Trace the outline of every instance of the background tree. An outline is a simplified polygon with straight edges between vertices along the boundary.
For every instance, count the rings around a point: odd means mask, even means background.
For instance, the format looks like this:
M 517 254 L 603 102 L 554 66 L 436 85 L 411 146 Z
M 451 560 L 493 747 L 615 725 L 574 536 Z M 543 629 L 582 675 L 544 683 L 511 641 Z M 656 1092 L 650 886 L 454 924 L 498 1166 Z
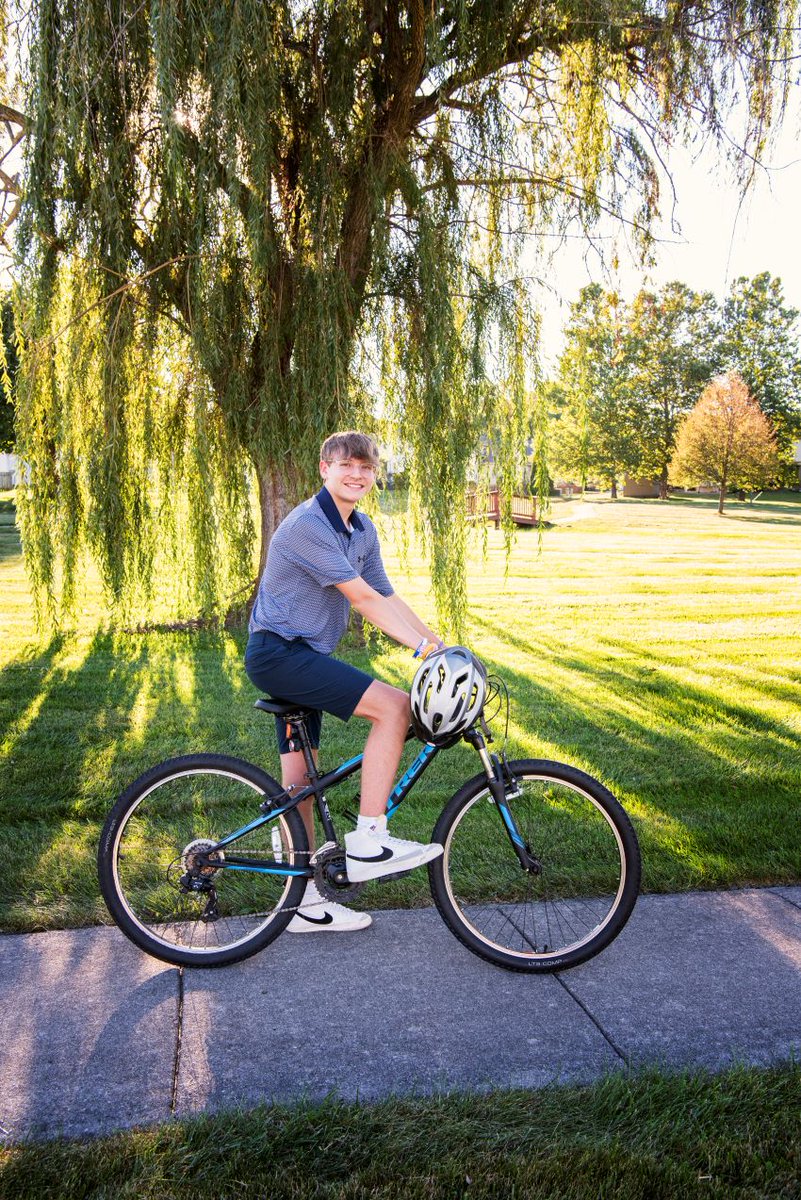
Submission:
M 617 497 L 617 483 L 622 474 L 635 469 L 639 456 L 637 413 L 631 384 L 632 362 L 626 309 L 618 295 L 593 284 L 582 289 L 578 301 L 571 306 L 571 317 L 565 331 L 566 346 L 559 363 L 559 381 L 567 399 L 558 439 L 562 468 L 579 475 L 584 484 L 589 476 L 599 478 L 610 487 L 612 498 Z
M 727 491 L 730 487 L 761 488 L 774 477 L 778 468 L 777 446 L 773 427 L 741 377 L 735 373 L 711 380 L 692 411 L 684 418 L 677 435 L 675 452 L 670 465 L 670 477 L 677 483 L 690 486 L 706 483 L 718 485 L 720 492 L 718 512 L 722 513 Z
M 462 4 L 399 0 L 244 0 L 229 6 L 205 0 L 32 0 L 26 102 L 30 123 L 20 235 L 25 373 L 19 396 L 19 439 L 32 475 L 19 505 L 27 560 L 38 594 L 54 600 L 57 573 L 69 598 L 83 546 L 96 555 L 111 597 L 129 601 L 153 576 L 159 543 L 173 529 L 173 549 L 204 604 L 252 576 L 249 488 L 258 488 L 261 561 L 276 521 L 313 482 L 316 447 L 330 429 L 371 420 L 367 391 L 380 369 L 387 411 L 407 442 L 415 507 L 432 553 L 439 607 L 464 608 L 463 497 L 467 464 L 487 419 L 487 377 L 504 382 L 501 427 L 524 430 L 526 305 L 516 258 L 526 229 L 576 217 L 587 224 L 606 211 L 626 217 L 644 240 L 659 200 L 655 165 L 662 143 L 691 120 L 717 132 L 729 98 L 744 87 L 751 124 L 746 149 L 757 154 L 787 83 L 796 0 L 728 1 L 715 7 L 693 0 L 646 8 L 637 0 L 483 0 Z
M 540 381 L 538 392 L 541 409 L 544 416 L 547 443 L 546 450 L 546 459 L 550 480 L 557 481 L 574 476 L 574 481 L 581 479 L 581 432 L 567 391 L 559 379 L 545 378 Z
M 720 361 L 725 368 L 739 372 L 775 428 L 779 452 L 784 465 L 783 475 L 789 480 L 795 473 L 792 465 L 792 445 L 801 435 L 801 331 L 798 311 L 786 304 L 781 280 L 765 272 L 750 279 L 741 276 L 735 280 L 723 305 L 723 321 L 721 334 Z
M 21 187 L 19 173 L 20 146 L 27 124 L 25 118 L 10 102 L 16 99 L 13 72 L 10 79 L 7 67 L 8 28 L 4 9 L 0 5 L 0 270 L 5 271 L 11 262 L 11 253 L 9 231 L 15 222 L 21 204 Z M 13 451 L 15 443 L 13 398 L 18 364 L 13 314 L 10 293 L 0 293 L 0 318 L 2 322 L 2 340 L 0 344 L 0 451 Z
M 13 451 L 15 446 L 13 398 L 18 365 L 18 359 L 15 341 L 13 308 L 9 297 L 0 297 L 0 319 L 2 323 L 2 358 L 0 358 L 0 452 Z
M 719 316 L 715 299 L 710 293 L 697 293 L 681 282 L 673 281 L 656 293 L 641 291 L 630 306 L 628 322 L 629 350 L 632 360 L 631 385 L 636 402 L 637 472 L 641 477 L 659 479 L 661 499 L 668 497 L 668 468 L 674 451 L 676 435 L 681 417 L 692 408 L 704 386 L 719 368 L 718 348 Z

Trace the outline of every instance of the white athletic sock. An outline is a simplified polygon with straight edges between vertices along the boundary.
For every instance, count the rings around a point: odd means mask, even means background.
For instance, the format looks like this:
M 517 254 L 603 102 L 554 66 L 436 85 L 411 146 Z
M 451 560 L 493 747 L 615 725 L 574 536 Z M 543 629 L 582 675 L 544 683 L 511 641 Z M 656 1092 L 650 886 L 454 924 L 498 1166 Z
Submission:
M 379 835 L 386 832 L 387 824 L 386 815 L 378 816 L 366 816 L 359 814 L 357 824 L 357 830 Z

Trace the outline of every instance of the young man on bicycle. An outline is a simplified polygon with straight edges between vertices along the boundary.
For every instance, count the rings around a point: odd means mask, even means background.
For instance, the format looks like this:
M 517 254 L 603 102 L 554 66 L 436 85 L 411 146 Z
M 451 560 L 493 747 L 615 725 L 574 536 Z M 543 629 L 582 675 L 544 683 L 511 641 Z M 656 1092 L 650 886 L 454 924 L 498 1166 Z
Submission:
M 317 494 L 292 510 L 274 533 L 250 621 L 245 666 L 252 683 L 275 699 L 296 702 L 314 712 L 308 726 L 313 747 L 318 748 L 323 711 L 347 721 L 354 714 L 372 723 L 365 747 L 361 777 L 361 801 L 357 829 L 345 836 L 348 876 L 355 882 L 411 870 L 442 854 L 441 845 L 425 845 L 392 837 L 387 833 L 386 810 L 410 722 L 409 695 L 331 656 L 346 629 L 351 606 L 378 628 L 422 658 L 442 642 L 394 591 L 384 571 L 375 524 L 355 506 L 373 488 L 379 461 L 376 443 L 366 435 L 351 430 L 330 435 L 320 450 L 320 472 L 324 485 Z M 347 931 L 368 927 L 372 918 L 321 898 L 312 880 L 308 883 L 303 904 L 288 927 L 290 932 Z M 306 770 L 302 752 L 291 750 L 283 721 L 276 719 L 283 786 L 306 785 Z M 313 851 L 315 846 L 313 800 L 299 806 Z

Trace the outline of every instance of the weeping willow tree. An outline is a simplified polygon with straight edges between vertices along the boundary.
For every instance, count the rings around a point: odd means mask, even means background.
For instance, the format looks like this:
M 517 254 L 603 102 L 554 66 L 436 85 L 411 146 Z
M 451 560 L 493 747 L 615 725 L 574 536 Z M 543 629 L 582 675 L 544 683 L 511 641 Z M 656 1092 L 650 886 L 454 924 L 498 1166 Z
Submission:
M 27 560 L 39 597 L 70 599 L 85 549 L 99 561 L 110 597 L 124 603 L 152 588 L 166 541 L 205 605 L 253 575 L 253 544 L 265 555 L 271 533 L 287 509 L 314 485 L 318 444 L 333 428 L 386 422 L 408 450 L 415 509 L 430 550 L 438 604 L 457 618 L 464 605 L 464 487 L 470 459 L 487 428 L 500 430 L 498 471 L 508 496 L 519 466 L 535 334 L 521 260 L 526 234 L 577 221 L 586 228 L 607 212 L 627 220 L 645 244 L 658 206 L 657 162 L 665 139 L 694 125 L 716 132 L 732 98 L 745 99 L 748 151 L 757 154 L 785 95 L 795 0 L 367 0 L 31 0 L 26 86 L 29 128 L 19 246 L 23 261 L 18 304 L 25 360 L 18 405 L 18 439 L 29 469 L 19 502 Z M 249 489 L 257 488 L 260 529 L 250 529 Z M 380 384 L 382 407 L 369 399 Z

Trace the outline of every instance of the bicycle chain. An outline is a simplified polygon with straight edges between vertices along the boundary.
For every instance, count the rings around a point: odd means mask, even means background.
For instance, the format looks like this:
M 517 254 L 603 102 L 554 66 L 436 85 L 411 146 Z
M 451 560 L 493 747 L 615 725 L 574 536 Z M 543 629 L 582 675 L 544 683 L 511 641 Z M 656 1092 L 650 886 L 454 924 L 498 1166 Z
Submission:
M 327 863 L 341 859 L 344 864 L 345 850 L 337 844 L 329 842 L 316 851 L 294 851 L 295 857 L 308 856 L 315 856 L 314 869 L 314 881 L 321 896 L 320 900 L 289 907 L 282 906 L 282 908 L 248 914 L 253 917 L 267 917 L 273 915 L 278 911 L 293 914 L 303 909 L 304 911 L 322 906 L 331 902 L 340 903 L 344 902 L 351 903 L 361 894 L 365 883 L 351 883 L 346 887 L 336 887 L 329 884 L 323 873 Z

